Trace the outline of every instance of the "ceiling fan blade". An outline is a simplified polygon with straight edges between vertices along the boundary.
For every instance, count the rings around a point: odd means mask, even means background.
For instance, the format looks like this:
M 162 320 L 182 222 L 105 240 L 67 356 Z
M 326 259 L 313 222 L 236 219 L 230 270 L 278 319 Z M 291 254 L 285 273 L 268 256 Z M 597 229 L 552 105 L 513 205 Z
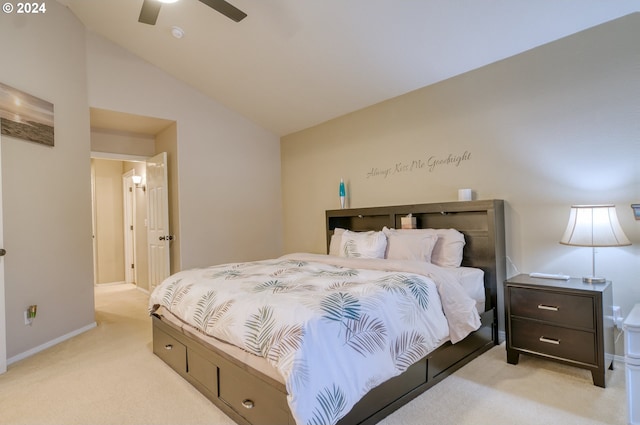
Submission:
M 245 18 L 248 15 L 224 0 L 198 0 L 212 8 L 236 22 L 238 22 Z
M 155 25 L 161 8 L 161 3 L 155 0 L 144 0 L 140 13 L 138 22 L 139 22 L 151 25 Z

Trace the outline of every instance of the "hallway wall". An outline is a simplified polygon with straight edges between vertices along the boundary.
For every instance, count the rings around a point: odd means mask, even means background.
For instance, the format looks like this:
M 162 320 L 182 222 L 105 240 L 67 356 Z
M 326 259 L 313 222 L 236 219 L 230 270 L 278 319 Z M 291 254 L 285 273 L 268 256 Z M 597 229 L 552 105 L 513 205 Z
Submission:
M 122 185 L 123 161 L 92 159 L 91 161 L 95 180 L 95 209 L 96 267 L 96 284 L 120 282 L 125 282 L 124 261 L 124 241 L 123 228 L 124 224 L 123 213 L 123 192 Z

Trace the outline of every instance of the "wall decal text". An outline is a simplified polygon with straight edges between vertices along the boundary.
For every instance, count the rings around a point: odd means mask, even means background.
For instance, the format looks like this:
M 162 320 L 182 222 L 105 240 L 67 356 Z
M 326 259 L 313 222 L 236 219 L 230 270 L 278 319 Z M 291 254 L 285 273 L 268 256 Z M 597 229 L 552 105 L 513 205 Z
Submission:
M 458 167 L 464 162 L 471 160 L 471 153 L 465 150 L 463 154 L 455 154 L 451 153 L 447 156 L 443 157 L 433 156 L 429 156 L 424 159 L 415 159 L 408 162 L 396 162 L 393 166 L 380 168 L 378 167 L 372 167 L 366 174 L 367 178 L 374 178 L 378 177 L 387 178 L 397 174 L 414 172 L 419 171 L 433 172 L 443 167 Z

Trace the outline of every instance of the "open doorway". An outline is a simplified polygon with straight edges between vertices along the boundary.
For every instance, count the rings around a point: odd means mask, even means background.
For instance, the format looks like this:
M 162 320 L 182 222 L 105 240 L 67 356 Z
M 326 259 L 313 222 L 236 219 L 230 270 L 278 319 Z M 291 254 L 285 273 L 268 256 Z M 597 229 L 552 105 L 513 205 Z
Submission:
M 91 108 L 92 190 L 94 201 L 94 275 L 96 284 L 134 282 L 142 291 L 151 289 L 151 270 L 158 270 L 153 266 L 150 244 L 147 235 L 150 223 L 147 218 L 147 206 L 159 191 L 147 187 L 147 162 L 159 152 L 166 152 L 164 169 L 166 174 L 164 192 L 170 196 L 164 203 L 169 219 L 163 234 L 166 238 L 171 237 L 173 243 L 166 247 L 168 261 L 171 257 L 171 267 L 167 263 L 166 270 L 176 270 L 175 265 L 179 263 L 179 247 L 177 223 L 177 171 L 176 167 L 177 145 L 177 127 L 174 121 Z M 142 183 L 135 184 L 133 176 L 142 177 Z
M 138 176 L 144 179 L 146 163 L 138 161 L 124 161 L 116 159 L 91 158 L 92 182 L 94 263 L 94 284 L 130 283 L 145 291 L 149 290 L 146 216 L 147 218 L 147 204 L 144 185 L 135 183 L 133 177 Z

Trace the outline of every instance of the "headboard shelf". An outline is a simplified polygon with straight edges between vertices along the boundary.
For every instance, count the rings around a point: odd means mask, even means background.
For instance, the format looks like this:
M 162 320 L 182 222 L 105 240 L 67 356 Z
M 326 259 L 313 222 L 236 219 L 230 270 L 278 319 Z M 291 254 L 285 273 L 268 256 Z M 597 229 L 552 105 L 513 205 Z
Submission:
M 506 273 L 506 264 L 504 224 L 504 200 L 480 200 L 476 201 L 450 202 L 391 206 L 330 210 L 326 210 L 327 253 L 334 228 L 341 228 L 357 231 L 381 230 L 385 226 L 392 228 L 401 228 L 401 218 L 409 214 L 416 218 L 417 228 L 453 228 L 464 234 L 465 240 L 462 266 L 481 268 L 485 273 L 485 285 L 490 303 L 486 303 L 488 308 L 496 307 L 498 282 L 504 281 Z

